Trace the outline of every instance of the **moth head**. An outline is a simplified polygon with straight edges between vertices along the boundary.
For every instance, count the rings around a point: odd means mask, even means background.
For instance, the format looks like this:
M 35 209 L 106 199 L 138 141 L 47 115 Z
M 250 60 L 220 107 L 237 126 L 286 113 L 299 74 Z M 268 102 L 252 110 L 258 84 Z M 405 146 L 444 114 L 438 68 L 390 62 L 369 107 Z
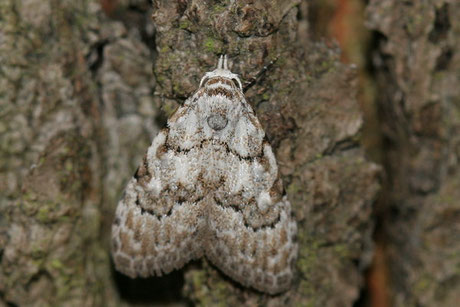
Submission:
M 229 79 L 242 91 L 242 84 L 237 74 L 232 73 L 228 68 L 228 60 L 226 55 L 221 55 L 219 59 L 217 67 L 214 71 L 208 72 L 205 75 L 201 80 L 200 85 L 201 88 L 206 82 L 208 80 L 215 77 L 221 77 Z

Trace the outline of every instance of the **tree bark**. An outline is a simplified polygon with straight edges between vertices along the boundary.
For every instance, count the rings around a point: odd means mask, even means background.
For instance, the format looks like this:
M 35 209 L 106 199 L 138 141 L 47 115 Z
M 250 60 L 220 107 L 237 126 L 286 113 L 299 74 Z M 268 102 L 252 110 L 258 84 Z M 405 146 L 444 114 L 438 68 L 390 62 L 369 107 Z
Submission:
M 460 89 L 459 85 L 460 59 L 460 6 L 458 2 L 441 0 L 419 1 L 376 0 L 369 3 L 368 10 L 368 25 L 375 30 L 376 44 L 373 57 L 378 96 L 377 102 L 384 135 L 384 164 L 387 178 L 383 190 L 384 200 L 377 210 L 385 236 L 384 240 L 389 269 L 390 297 L 394 306 L 457 306 L 460 299 L 460 244 L 459 240 L 460 196 L 459 158 L 460 154 Z
M 160 96 L 179 101 L 190 95 L 195 89 L 203 73 L 213 69 L 218 54 L 227 53 L 233 62 L 232 71 L 239 73 L 243 80 L 252 80 L 265 66 L 269 67 L 244 94 L 255 109 L 275 150 L 288 194 L 298 218 L 300 247 L 297 281 L 290 291 L 278 297 L 270 297 L 241 288 L 224 277 L 210 265 L 185 270 L 185 295 L 198 305 L 208 305 L 224 301 L 228 306 L 261 304 L 278 305 L 284 304 L 325 306 L 350 305 L 357 299 L 362 282 L 362 270 L 370 260 L 372 224 L 370 217 L 371 205 L 378 187 L 376 176 L 379 168 L 364 159 L 358 135 L 362 122 L 360 111 L 355 98 L 355 74 L 352 68 L 340 63 L 338 50 L 308 39 L 307 3 L 299 7 L 299 1 L 280 1 L 267 3 L 263 1 L 244 2 L 174 1 L 155 1 L 153 18 L 156 29 L 156 46 L 158 53 L 154 66 Z
M 25 306 L 114 306 L 119 301 L 112 277 L 108 240 L 113 211 L 125 183 L 155 132 L 155 117 L 157 113 L 151 95 L 154 89 L 152 80 L 150 51 L 141 38 L 144 34 L 141 29 L 106 17 L 97 1 L 7 0 L 0 3 L 0 50 L 1 160 L 0 188 L 1 192 L 0 221 L 0 305 Z M 134 17 L 141 21 L 146 18 L 143 13 L 140 18 Z
M 144 1 L 107 1 L 5 0 L 0 5 L 0 52 L 1 154 L 0 285 L 0 303 L 27 306 L 55 305 L 64 306 L 110 306 L 140 302 L 149 305 L 171 302 L 191 302 L 197 305 L 350 306 L 356 301 L 363 284 L 363 272 L 371 260 L 373 220 L 370 216 L 378 188 L 378 166 L 366 160 L 360 145 L 361 113 L 356 100 L 356 74 L 354 68 L 339 62 L 339 50 L 311 37 L 307 3 L 299 0 L 280 1 L 253 1 L 157 0 L 153 6 L 153 22 L 148 19 L 148 7 Z M 300 245 L 296 279 L 290 290 L 278 296 L 270 296 L 244 288 L 228 279 L 204 259 L 189 264 L 184 269 L 165 277 L 133 281 L 113 271 L 109 253 L 110 226 L 117 201 L 154 135 L 166 117 L 196 89 L 203 74 L 214 68 L 219 54 L 227 53 L 233 64 L 230 68 L 245 80 L 245 95 L 257 114 L 275 151 L 284 183 L 299 224 L 298 240 Z

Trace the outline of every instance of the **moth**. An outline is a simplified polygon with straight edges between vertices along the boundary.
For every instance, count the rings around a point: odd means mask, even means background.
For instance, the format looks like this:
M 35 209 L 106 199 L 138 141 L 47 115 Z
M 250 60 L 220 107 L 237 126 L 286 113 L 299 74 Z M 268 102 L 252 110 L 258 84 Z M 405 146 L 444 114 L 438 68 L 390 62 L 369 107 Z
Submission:
M 123 196 L 118 204 L 112 229 L 112 253 L 116 269 L 133 278 L 138 277 L 159 276 L 180 268 L 191 260 L 204 256 L 216 267 L 240 284 L 271 294 L 276 294 L 288 289 L 292 281 L 298 246 L 295 240 L 297 229 L 296 222 L 291 213 L 291 206 L 285 194 L 274 154 L 263 129 L 251 106 L 247 103 L 239 77 L 228 69 L 227 56 L 221 56 L 216 69 L 204 75 L 197 90 L 169 119 L 167 125 L 154 139 L 135 174 L 128 183 Z

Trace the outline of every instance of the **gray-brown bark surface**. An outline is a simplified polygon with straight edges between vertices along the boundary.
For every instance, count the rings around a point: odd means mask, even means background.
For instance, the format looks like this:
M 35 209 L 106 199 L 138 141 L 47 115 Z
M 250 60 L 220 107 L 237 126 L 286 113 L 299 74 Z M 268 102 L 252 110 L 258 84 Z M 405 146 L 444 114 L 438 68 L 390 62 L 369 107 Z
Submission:
M 378 187 L 378 167 L 365 159 L 359 141 L 362 118 L 355 97 L 355 73 L 352 67 L 340 63 L 338 49 L 311 39 L 307 17 L 308 5 L 299 1 L 237 1 L 171 0 L 154 1 L 153 22 L 149 20 L 148 6 L 142 1 L 121 1 L 115 8 L 102 1 L 111 18 L 104 15 L 99 1 L 7 0 L 0 3 L 0 104 L 1 162 L 0 185 L 0 304 L 74 306 L 114 306 L 128 296 L 131 282 L 112 272 L 107 241 L 114 209 L 126 181 L 133 173 L 157 128 L 160 105 L 167 115 L 195 90 L 203 73 L 213 68 L 219 55 L 225 52 L 233 62 L 232 71 L 240 74 L 245 83 L 247 99 L 255 109 L 277 156 L 286 190 L 298 220 L 300 249 L 295 282 L 289 292 L 273 297 L 243 288 L 225 277 L 204 259 L 187 266 L 177 274 L 175 284 L 183 277 L 183 295 L 197 305 L 352 306 L 363 284 L 363 270 L 369 263 L 372 250 L 372 206 Z M 153 293 L 144 304 L 156 304 L 161 293 Z M 133 282 L 145 287 L 151 280 Z M 151 37 L 154 26 L 155 40 Z
M 156 46 L 158 53 L 154 69 L 162 96 L 178 99 L 186 97 L 192 93 L 204 72 L 213 68 L 218 54 L 227 53 L 234 63 L 232 71 L 239 73 L 243 80 L 250 80 L 268 64 L 269 68 L 246 93 L 247 99 L 254 107 L 276 152 L 287 191 L 299 221 L 299 240 L 301 245 L 298 264 L 298 279 L 290 291 L 278 297 L 272 298 L 248 291 L 243 291 L 225 279 L 212 268 L 185 271 L 186 294 L 196 303 L 205 305 L 226 301 L 228 305 L 283 304 L 342 305 L 350 305 L 358 296 L 362 284 L 361 271 L 369 257 L 372 226 L 370 215 L 372 201 L 377 190 L 377 167 L 364 159 L 357 137 L 362 122 L 355 96 L 353 70 L 338 61 L 338 52 L 319 42 L 308 41 L 307 33 L 299 31 L 298 1 L 281 1 L 275 2 L 255 1 L 251 4 L 203 1 L 164 1 L 155 2 L 153 18 L 156 28 Z M 305 19 L 300 30 L 308 27 Z
M 0 208 L 0 302 L 23 306 L 64 306 L 93 306 L 114 305 L 118 300 L 113 286 L 107 240 L 108 231 L 115 204 L 125 182 L 155 131 L 154 126 L 155 109 L 152 103 L 151 61 L 148 48 L 141 42 L 139 30 L 128 28 L 120 22 L 111 21 L 103 14 L 97 1 L 11 1 L 1 1 L 0 36 L 1 173 L 0 178 L 1 201 Z
M 377 46 L 374 57 L 378 90 L 378 103 L 385 136 L 385 164 L 387 181 L 383 193 L 385 197 L 383 205 L 379 210 L 385 233 L 390 273 L 390 295 L 394 306 L 457 306 L 460 301 L 460 178 L 459 174 L 460 140 L 460 4 L 456 1 L 433 0 L 423 1 L 374 0 L 368 7 L 369 26 L 377 32 Z

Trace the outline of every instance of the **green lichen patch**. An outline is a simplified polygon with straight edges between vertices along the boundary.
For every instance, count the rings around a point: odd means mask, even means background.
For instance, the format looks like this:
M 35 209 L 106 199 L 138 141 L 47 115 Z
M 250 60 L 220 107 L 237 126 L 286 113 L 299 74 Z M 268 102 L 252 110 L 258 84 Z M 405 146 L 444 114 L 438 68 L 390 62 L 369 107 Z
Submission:
M 204 41 L 203 43 L 203 47 L 207 53 L 220 54 L 222 51 L 222 47 L 220 41 L 219 41 L 216 39 L 211 37 L 207 37 Z

